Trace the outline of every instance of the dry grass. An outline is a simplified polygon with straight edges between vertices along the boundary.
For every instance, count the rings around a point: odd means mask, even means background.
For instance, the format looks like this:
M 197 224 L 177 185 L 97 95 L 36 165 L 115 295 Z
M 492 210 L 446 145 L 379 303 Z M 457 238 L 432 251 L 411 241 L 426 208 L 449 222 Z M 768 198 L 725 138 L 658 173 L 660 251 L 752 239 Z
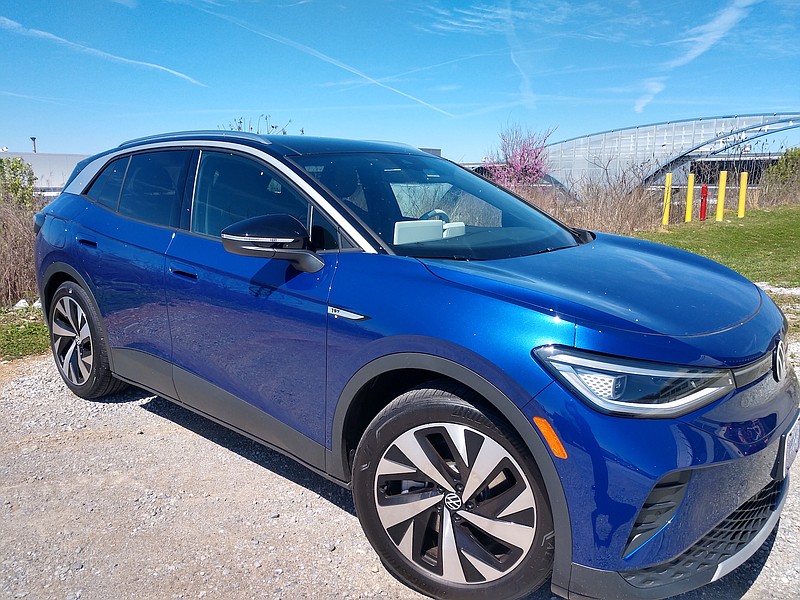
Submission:
M 760 191 L 757 197 L 757 207 L 764 208 L 781 205 L 796 204 L 800 204 L 800 174 L 792 180 L 784 182 L 767 182 Z
M 615 176 L 606 171 L 604 175 L 568 183 L 564 189 L 550 186 L 536 186 L 513 189 L 522 197 L 567 224 L 575 227 L 620 234 L 629 234 L 642 231 L 654 231 L 662 228 L 664 188 L 656 186 L 647 188 L 639 184 L 648 170 L 648 165 L 631 166 Z M 780 206 L 800 204 L 800 175 L 789 181 L 779 182 L 764 181 L 760 186 L 749 185 L 746 194 L 746 210 L 762 209 Z M 671 198 L 669 225 L 683 224 L 685 218 L 687 195 L 686 186 L 674 188 Z M 729 175 L 725 199 L 726 215 L 736 214 L 740 189 L 738 174 Z M 719 191 L 717 186 L 709 186 L 709 202 L 707 208 L 707 220 L 714 221 L 716 212 L 716 201 Z M 700 185 L 695 186 L 692 210 L 692 221 L 700 221 Z
M 35 300 L 37 292 L 33 254 L 34 241 L 33 222 L 34 209 L 0 201 L 0 304 L 0 306 L 9 306 L 24 298 L 30 301 Z
M 639 186 L 646 166 L 636 168 L 631 168 L 617 175 L 611 175 L 607 172 L 601 177 L 589 178 L 569 183 L 566 188 L 544 186 L 515 191 L 531 202 L 568 225 L 580 228 L 624 234 L 655 228 L 661 223 L 661 216 L 663 191 Z

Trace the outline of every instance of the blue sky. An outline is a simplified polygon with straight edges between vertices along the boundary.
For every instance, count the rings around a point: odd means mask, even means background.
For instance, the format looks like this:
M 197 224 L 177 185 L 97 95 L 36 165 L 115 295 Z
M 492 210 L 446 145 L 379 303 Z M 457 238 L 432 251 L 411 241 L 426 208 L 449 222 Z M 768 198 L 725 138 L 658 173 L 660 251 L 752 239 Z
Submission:
M 94 153 L 133 137 L 166 131 L 221 128 L 240 116 L 263 128 L 264 116 L 293 133 L 402 141 L 418 146 L 442 148 L 444 155 L 458 161 L 479 161 L 495 143 L 499 129 L 517 123 L 534 131 L 554 130 L 550 141 L 639 124 L 715 115 L 800 111 L 800 0 L 613 1 L 511 0 L 478 2 L 443 0 L 289 0 L 266 2 L 247 0 L 124 0 L 59 2 L 53 1 L 0 2 L 0 147 L 28 152 L 34 135 L 40 152 Z

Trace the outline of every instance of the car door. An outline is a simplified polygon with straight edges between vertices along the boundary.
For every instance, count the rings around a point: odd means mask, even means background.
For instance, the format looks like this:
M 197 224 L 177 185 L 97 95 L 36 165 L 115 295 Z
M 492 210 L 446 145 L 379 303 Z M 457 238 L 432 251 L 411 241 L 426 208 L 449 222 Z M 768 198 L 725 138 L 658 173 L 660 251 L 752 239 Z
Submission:
M 153 390 L 174 397 L 170 366 L 171 345 L 164 289 L 165 254 L 179 221 L 182 198 L 191 150 L 172 150 L 144 152 L 118 158 L 109 164 L 95 180 L 85 194 L 91 200 L 75 228 L 76 258 L 93 286 L 93 293 L 104 319 L 114 370 L 118 375 L 132 379 Z
M 171 334 L 175 384 L 180 400 L 200 411 L 256 437 L 279 446 L 312 463 L 322 465 L 325 436 L 324 420 L 327 305 L 339 254 L 335 249 L 319 252 L 325 266 L 316 273 L 299 272 L 286 260 L 241 256 L 225 251 L 219 235 L 226 226 L 250 217 L 271 214 L 290 214 L 308 226 L 314 209 L 302 194 L 261 160 L 225 151 L 203 150 L 199 159 L 189 229 L 176 234 L 167 253 L 166 289 Z

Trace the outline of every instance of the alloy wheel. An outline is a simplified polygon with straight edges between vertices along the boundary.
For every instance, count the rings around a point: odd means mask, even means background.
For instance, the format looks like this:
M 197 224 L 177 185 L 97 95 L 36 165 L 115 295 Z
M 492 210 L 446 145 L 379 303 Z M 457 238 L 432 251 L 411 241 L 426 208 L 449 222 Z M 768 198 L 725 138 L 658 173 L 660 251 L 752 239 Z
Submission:
M 90 328 L 85 312 L 77 302 L 70 296 L 63 296 L 57 302 L 53 310 L 52 327 L 52 341 L 54 353 L 61 371 L 72 384 L 79 386 L 85 384 L 90 375 L 93 363 L 93 346 Z
M 391 443 L 378 464 L 375 479 L 375 497 L 377 512 L 382 526 L 403 556 L 428 574 L 454 584 L 483 584 L 505 576 L 521 563 L 531 549 L 536 531 L 536 501 L 528 478 L 512 455 L 494 439 L 468 426 L 452 423 L 434 423 L 417 427 L 402 434 Z

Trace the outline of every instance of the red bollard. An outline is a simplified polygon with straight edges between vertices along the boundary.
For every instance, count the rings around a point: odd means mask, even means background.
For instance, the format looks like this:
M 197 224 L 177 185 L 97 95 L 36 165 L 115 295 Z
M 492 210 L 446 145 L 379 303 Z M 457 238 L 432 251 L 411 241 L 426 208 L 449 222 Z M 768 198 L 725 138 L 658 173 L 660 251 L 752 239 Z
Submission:
M 700 221 L 705 221 L 706 219 L 707 208 L 708 192 L 708 184 L 703 184 L 701 188 L 701 193 L 700 216 Z

